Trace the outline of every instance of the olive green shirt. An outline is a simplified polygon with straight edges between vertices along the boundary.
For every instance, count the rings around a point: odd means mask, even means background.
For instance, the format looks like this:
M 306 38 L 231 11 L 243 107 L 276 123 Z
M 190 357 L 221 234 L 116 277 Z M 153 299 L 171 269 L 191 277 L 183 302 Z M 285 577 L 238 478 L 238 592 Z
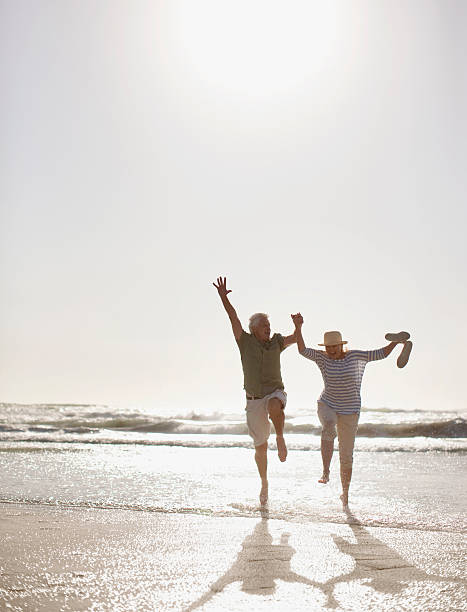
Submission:
M 252 334 L 246 333 L 244 330 L 238 342 L 240 352 L 244 376 L 244 388 L 248 394 L 257 397 L 262 397 L 278 389 L 285 389 L 281 377 L 280 360 L 280 354 L 284 349 L 284 338 L 281 334 L 275 333 L 269 341 L 262 343 Z

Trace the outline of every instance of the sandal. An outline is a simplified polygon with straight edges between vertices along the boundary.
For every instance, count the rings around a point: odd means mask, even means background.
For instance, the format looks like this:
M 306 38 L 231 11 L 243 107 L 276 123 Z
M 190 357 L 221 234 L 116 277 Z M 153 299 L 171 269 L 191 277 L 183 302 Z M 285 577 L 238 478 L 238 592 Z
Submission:
M 391 342 L 396 342 L 398 343 L 405 342 L 410 338 L 410 334 L 408 332 L 402 331 L 398 333 L 388 333 L 385 335 L 385 339 Z
M 407 364 L 412 348 L 413 345 L 411 341 L 406 341 L 404 344 L 403 348 L 400 355 L 397 360 L 397 367 L 402 368 Z

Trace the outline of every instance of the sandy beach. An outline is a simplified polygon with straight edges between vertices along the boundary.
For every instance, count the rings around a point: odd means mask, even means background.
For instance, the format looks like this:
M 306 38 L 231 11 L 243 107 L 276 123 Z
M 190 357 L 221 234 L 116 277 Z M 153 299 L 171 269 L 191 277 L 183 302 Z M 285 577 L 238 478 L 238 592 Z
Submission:
M 201 514 L 153 512 L 107 509 L 91 509 L 3 503 L 0 507 L 0 598 L 2 610 L 26 611 L 99 610 L 105 611 L 148 610 L 264 610 L 428 610 L 457 611 L 467 609 L 467 592 L 465 578 L 465 535 L 437 531 L 361 526 L 349 516 L 347 524 L 282 521 L 258 514 L 258 518 L 205 516 Z

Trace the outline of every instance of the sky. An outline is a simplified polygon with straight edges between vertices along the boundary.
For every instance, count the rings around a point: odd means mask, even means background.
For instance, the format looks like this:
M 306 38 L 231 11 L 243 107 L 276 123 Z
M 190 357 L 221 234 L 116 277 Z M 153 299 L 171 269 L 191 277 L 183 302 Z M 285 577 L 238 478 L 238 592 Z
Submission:
M 461 0 L 358 0 L 344 1 L 172 0 L 164 2 L 136 0 L 1 0 L 0 5 L 0 173 L 0 401 L 95 403 L 187 413 L 193 411 L 238 412 L 244 409 L 241 364 L 230 326 L 212 282 L 220 275 L 227 277 L 231 300 L 245 328 L 252 312 L 269 312 L 273 332 L 291 333 L 290 313 L 300 311 L 305 319 L 303 332 L 307 345 L 316 347 L 326 330 L 340 329 L 351 350 L 383 347 L 386 331 L 409 330 L 415 345 L 407 368 L 396 368 L 397 353 L 366 368 L 362 394 L 364 406 L 403 409 L 465 410 L 464 355 L 467 337 L 466 228 L 467 4 Z M 290 347 L 281 357 L 289 410 L 314 409 L 323 384 L 317 367 Z

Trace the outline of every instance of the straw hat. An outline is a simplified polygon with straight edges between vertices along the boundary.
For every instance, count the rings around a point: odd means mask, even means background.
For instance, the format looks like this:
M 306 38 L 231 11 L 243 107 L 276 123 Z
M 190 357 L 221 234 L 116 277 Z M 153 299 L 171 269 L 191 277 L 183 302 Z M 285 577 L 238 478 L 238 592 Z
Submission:
M 346 344 L 348 342 L 342 340 L 342 336 L 340 332 L 338 331 L 329 331 L 324 333 L 324 342 L 317 345 L 321 346 L 325 346 L 342 344 Z

